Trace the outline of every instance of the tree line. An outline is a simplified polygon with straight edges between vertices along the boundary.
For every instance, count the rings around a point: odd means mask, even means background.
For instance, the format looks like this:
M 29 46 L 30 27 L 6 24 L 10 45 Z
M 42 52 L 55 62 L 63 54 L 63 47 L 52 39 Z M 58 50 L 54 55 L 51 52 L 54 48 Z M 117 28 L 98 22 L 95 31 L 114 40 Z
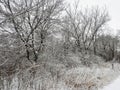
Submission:
M 88 54 L 92 53 L 92 54 L 100 56 L 106 60 L 104 61 L 110 61 L 114 59 L 119 61 L 120 57 L 118 49 L 119 47 L 119 37 L 104 33 L 107 29 L 106 26 L 110 19 L 109 15 L 106 9 L 101 9 L 97 7 L 90 8 L 82 10 L 79 8 L 79 4 L 78 3 L 74 3 L 74 7 L 73 8 L 67 7 L 63 0 L 0 0 L 0 54 L 0 62 L 2 62 L 1 66 L 5 66 L 3 65 L 10 64 L 15 65 L 25 60 L 32 64 L 36 64 L 40 61 L 41 61 L 39 57 L 40 56 L 48 52 L 54 57 L 59 58 L 59 56 L 65 56 L 70 52 L 74 53 L 79 52 L 79 53 Z M 55 35 L 59 35 L 58 39 L 56 39 Z

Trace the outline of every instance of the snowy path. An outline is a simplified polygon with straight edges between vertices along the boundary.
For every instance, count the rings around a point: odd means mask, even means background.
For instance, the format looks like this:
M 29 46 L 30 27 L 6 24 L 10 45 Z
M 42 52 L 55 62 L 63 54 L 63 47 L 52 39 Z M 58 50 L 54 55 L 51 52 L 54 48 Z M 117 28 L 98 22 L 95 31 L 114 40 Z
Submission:
M 106 86 L 101 90 L 120 90 L 120 75 L 117 79 L 107 86 Z

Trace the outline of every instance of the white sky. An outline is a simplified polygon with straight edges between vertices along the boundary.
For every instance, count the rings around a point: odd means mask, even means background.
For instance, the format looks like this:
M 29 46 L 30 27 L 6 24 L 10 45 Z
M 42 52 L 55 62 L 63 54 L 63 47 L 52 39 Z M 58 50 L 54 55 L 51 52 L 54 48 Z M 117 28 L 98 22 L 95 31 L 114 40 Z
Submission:
M 79 0 L 80 6 L 80 7 L 85 8 L 83 7 L 99 6 L 101 8 L 106 7 L 106 8 L 109 13 L 111 20 L 109 23 L 109 25 L 114 31 L 114 32 L 119 29 L 120 31 L 120 11 L 119 13 L 120 9 L 120 0 Z M 68 2 L 72 4 L 75 0 L 67 0 Z

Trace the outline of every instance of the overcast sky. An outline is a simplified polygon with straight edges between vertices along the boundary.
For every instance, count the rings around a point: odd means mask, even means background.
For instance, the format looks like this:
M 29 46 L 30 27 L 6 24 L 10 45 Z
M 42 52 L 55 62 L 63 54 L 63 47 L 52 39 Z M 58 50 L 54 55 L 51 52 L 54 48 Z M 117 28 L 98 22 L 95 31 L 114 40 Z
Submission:
M 109 23 L 109 25 L 114 31 L 115 33 L 117 29 L 118 30 L 119 29 L 120 31 L 120 0 L 79 0 L 80 4 L 80 7 L 84 8 L 84 7 L 99 6 L 101 8 L 106 7 L 106 8 L 109 13 L 111 20 Z M 70 3 L 72 3 L 76 0 L 66 0 Z

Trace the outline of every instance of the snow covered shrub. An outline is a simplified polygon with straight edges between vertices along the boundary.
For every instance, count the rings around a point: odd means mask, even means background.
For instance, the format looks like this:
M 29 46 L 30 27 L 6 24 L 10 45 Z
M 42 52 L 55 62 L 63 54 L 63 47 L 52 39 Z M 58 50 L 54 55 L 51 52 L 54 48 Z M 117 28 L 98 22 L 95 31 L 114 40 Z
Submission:
M 103 87 L 105 85 L 109 83 L 107 82 L 109 82 L 114 78 L 112 77 L 116 77 L 116 75 L 112 74 L 115 72 L 110 70 L 111 69 L 104 69 L 96 68 L 98 69 L 94 68 L 88 68 L 84 67 L 82 68 L 74 68 L 70 70 L 68 70 L 64 76 L 63 80 L 65 83 L 67 87 L 73 88 L 72 90 L 76 89 L 83 90 L 98 90 L 99 87 Z

